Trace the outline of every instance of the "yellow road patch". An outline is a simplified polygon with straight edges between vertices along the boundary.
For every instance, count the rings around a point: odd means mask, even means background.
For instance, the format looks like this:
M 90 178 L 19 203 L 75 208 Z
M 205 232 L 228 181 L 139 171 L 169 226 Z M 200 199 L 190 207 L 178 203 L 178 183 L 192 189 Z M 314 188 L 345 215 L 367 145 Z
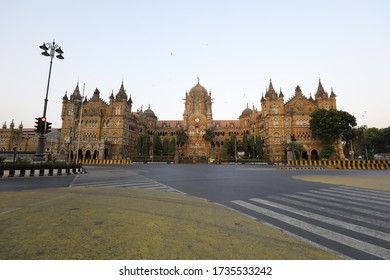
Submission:
M 343 185 L 347 186 L 367 188 L 371 189 L 382 190 L 390 191 L 390 174 L 384 174 L 382 175 L 353 175 L 349 176 L 341 175 L 334 176 L 330 175 L 301 175 L 293 176 L 293 178 L 306 181 L 326 183 L 329 184 Z

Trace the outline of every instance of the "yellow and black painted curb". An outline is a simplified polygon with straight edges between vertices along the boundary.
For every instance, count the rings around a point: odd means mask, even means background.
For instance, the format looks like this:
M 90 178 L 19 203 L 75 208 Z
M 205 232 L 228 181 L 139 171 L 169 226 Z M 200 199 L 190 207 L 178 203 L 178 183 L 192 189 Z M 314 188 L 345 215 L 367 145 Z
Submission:
M 298 167 L 304 166 L 305 167 L 311 167 L 320 166 L 325 167 L 322 169 L 334 169 L 332 168 L 341 169 L 351 169 L 374 170 L 386 170 L 390 169 L 390 160 L 320 160 L 316 161 L 300 160 L 289 160 L 287 163 L 287 167 L 291 166 Z
M 100 165 L 98 164 L 105 165 L 109 165 L 109 164 L 113 165 L 117 164 L 118 165 L 128 165 L 133 164 L 133 162 L 132 160 L 120 159 L 84 159 L 79 161 L 80 164 L 86 165 L 90 164 L 91 165 Z
M 29 177 L 50 176 L 73 175 L 86 173 L 86 170 L 82 167 L 70 167 L 66 168 L 45 168 L 23 169 L 18 169 L 4 170 L 0 169 L 0 178 L 21 177 Z

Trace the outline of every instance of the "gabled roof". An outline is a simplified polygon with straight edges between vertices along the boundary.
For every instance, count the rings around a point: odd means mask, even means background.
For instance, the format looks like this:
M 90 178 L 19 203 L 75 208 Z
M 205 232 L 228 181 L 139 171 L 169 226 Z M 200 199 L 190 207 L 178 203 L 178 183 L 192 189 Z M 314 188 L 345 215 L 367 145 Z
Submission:
M 165 124 L 166 127 L 175 128 L 176 128 L 179 124 L 181 128 L 183 124 L 183 121 L 177 120 L 158 120 L 156 123 L 156 128 L 163 128 Z

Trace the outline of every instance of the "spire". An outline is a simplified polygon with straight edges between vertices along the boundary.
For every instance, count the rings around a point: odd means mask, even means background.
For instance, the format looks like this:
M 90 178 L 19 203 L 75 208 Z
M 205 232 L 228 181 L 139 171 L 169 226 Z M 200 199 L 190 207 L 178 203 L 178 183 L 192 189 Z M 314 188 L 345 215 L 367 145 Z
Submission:
M 79 85 L 78 81 L 77 83 L 74 91 L 70 96 L 70 100 L 81 100 L 82 98 L 80 94 Z
M 19 126 L 19 129 L 23 129 L 23 125 L 22 120 Z
M 67 91 L 65 91 L 65 94 L 62 99 L 64 100 L 62 101 L 68 101 L 69 100 L 67 95 Z
M 336 95 L 333 90 L 333 88 L 331 88 L 331 92 L 330 96 L 331 98 L 335 98 L 336 96 Z
M 317 91 L 320 92 L 324 92 L 324 89 L 322 85 L 321 81 L 319 78 L 319 82 Z
M 74 93 L 79 93 L 80 94 L 79 86 L 79 82 L 77 82 L 76 87 L 74 91 Z
M 270 81 L 268 89 L 270 92 L 275 92 L 272 82 L 272 79 L 270 79 Z
M 200 83 L 200 79 L 198 75 L 197 77 L 197 85 L 201 84 Z
M 284 97 L 284 93 L 283 95 L 282 91 L 280 87 L 279 98 L 283 98 Z
M 14 123 L 14 119 L 12 119 L 12 121 L 10 125 L 10 129 L 14 129 L 15 125 Z
M 7 129 L 7 126 L 6 121 L 5 121 L 2 127 L 3 129 Z
M 295 95 L 302 95 L 302 91 L 299 85 L 297 85 L 295 89 Z
M 128 100 L 127 99 L 127 95 L 125 90 L 124 87 L 123 81 L 122 81 L 118 94 L 116 96 L 117 101 L 119 99 L 123 100 L 122 99 Z
M 270 79 L 270 82 L 267 90 L 266 91 L 265 97 L 270 97 L 271 99 L 275 99 L 277 98 L 277 94 L 275 90 L 274 89 L 272 82 L 272 79 Z
M 315 94 L 315 98 L 317 99 L 319 97 L 327 97 L 327 93 L 325 91 L 323 87 L 320 78 L 319 81 L 317 91 Z
M 93 94 L 92 98 L 93 100 L 97 100 L 100 99 L 100 90 L 99 92 L 98 88 L 96 88 Z

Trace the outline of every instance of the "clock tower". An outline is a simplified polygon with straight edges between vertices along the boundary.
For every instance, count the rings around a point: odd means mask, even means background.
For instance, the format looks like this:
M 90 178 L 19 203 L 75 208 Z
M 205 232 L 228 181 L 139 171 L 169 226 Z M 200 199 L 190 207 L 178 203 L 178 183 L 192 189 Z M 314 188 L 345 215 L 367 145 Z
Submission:
M 206 130 L 212 128 L 212 103 L 211 92 L 208 92 L 200 83 L 198 77 L 197 83 L 190 91 L 186 93 L 185 99 L 185 109 L 183 115 L 183 127 L 188 137 L 186 145 L 187 154 L 191 156 L 208 156 L 209 152 L 209 143 L 202 137 L 206 132 Z

